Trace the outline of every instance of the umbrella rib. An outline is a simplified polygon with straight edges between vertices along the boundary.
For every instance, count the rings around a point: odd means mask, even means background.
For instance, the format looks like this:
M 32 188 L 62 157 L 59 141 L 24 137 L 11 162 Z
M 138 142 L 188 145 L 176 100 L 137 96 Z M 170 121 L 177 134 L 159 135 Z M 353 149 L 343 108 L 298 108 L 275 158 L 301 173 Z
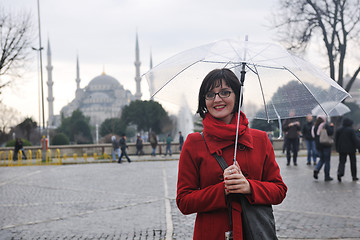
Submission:
M 248 53 L 249 59 L 250 57 L 249 62 L 252 58 L 253 59 L 260 55 L 267 50 L 271 48 L 272 44 L 268 44 L 265 46 L 260 50 L 253 56 L 250 56 L 250 53 Z M 276 57 L 278 58 L 274 58 L 270 59 L 271 58 L 267 59 L 272 61 L 276 59 L 283 58 L 281 57 Z
M 252 59 L 256 57 L 262 53 L 266 50 L 270 48 L 271 45 L 267 44 L 263 49 L 257 52 L 254 56 L 250 56 L 250 55 L 249 53 L 250 59 Z
M 281 139 L 282 135 L 281 136 L 282 132 L 282 127 L 280 115 L 279 116 L 278 112 L 275 107 L 272 101 L 271 105 L 272 104 L 274 110 L 276 115 L 277 115 L 279 127 L 279 135 L 278 139 Z
M 171 78 L 160 88 L 150 97 L 153 97 L 159 92 L 167 85 L 175 78 L 183 72 L 197 63 L 202 61 L 203 60 L 199 60 L 195 62 L 184 68 L 176 74 Z
M 285 69 L 293 75 L 305 88 L 314 98 L 315 100 L 324 112 L 329 116 L 330 116 L 328 112 L 323 108 L 321 104 L 317 99 L 312 93 L 309 89 L 295 74 L 289 69 L 284 66 L 284 70 Z
M 254 69 L 255 73 L 257 76 L 259 83 L 260 87 L 263 100 L 265 111 L 268 122 L 269 121 L 269 117 L 267 108 L 266 101 L 264 95 L 263 87 L 261 81 L 258 71 L 256 66 L 254 66 Z M 248 68 L 250 69 L 249 66 Z

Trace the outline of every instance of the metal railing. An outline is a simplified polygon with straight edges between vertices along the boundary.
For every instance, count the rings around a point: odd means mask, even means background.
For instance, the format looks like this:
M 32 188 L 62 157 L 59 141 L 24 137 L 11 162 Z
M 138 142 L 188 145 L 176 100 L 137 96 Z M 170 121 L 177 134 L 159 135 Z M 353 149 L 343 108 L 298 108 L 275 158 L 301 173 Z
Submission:
M 11 150 L 6 153 L 5 151 L 0 151 L 0 167 L 30 166 L 53 165 L 76 164 L 83 164 L 97 162 L 112 162 L 111 154 L 106 153 L 102 154 L 94 153 L 91 155 L 86 154 L 88 153 L 83 153 L 83 156 L 78 156 L 75 152 L 70 159 L 65 152 L 62 156 L 60 149 L 55 149 L 53 158 L 49 148 L 45 153 L 46 154 L 44 160 L 42 158 L 43 153 L 39 148 L 36 153 L 33 159 L 32 150 L 28 149 L 25 156 L 21 150 L 17 154 L 17 158 L 14 158 L 14 152 Z

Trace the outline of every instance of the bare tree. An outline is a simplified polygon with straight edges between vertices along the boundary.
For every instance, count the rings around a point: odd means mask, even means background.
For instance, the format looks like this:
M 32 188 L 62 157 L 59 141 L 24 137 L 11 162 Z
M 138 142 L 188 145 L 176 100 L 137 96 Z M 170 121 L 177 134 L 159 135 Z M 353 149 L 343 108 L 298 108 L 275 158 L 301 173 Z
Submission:
M 0 118 L 0 132 L 6 133 L 10 132 L 11 128 L 17 126 L 15 125 L 19 124 L 21 115 L 18 111 L 13 108 L 9 107 L 2 103 L 0 103 L 0 113 L 1 111 Z
M 3 11 L 0 6 L 0 45 L 1 49 L 0 58 L 0 89 L 4 87 L 9 85 L 12 80 L 14 79 L 13 76 L 19 76 L 16 71 L 22 66 L 29 55 L 31 50 L 30 45 L 32 41 L 33 37 L 31 34 L 31 27 L 30 14 L 22 13 L 16 14 Z M 4 78 L 5 75 L 12 76 L 6 80 Z
M 349 92 L 352 85 L 360 71 L 360 64 L 356 63 L 355 70 L 349 82 L 344 87 L 343 84 L 344 69 L 347 49 L 353 43 L 353 48 L 357 42 L 360 31 L 360 0 L 300 0 L 296 1 L 290 0 L 280 0 L 280 7 L 276 15 L 274 25 L 278 32 L 281 41 L 288 44 L 288 49 L 304 51 L 315 37 L 320 37 L 323 41 L 327 55 L 330 73 L 330 77 L 335 80 Z

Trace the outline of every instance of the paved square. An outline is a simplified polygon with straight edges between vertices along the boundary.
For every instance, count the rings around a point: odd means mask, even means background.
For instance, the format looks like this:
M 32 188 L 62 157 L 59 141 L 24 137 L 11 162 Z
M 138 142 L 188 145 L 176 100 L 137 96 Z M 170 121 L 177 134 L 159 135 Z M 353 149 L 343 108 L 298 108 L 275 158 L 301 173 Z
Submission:
M 0 239 L 188 239 L 192 239 L 192 234 L 195 215 L 184 216 L 178 210 L 175 202 L 178 161 L 134 161 L 130 164 L 125 162 L 121 164 L 113 163 L 46 166 L 0 167 Z M 360 183 L 351 181 L 350 167 L 348 162 L 342 184 L 337 182 L 336 175 L 338 156 L 332 156 L 331 176 L 335 178 L 332 182 L 323 182 L 323 169 L 319 175 L 319 180 L 314 180 L 312 176 L 313 166 L 307 166 L 305 158 L 300 156 L 297 166 L 286 166 L 286 160 L 282 157 L 277 158 L 285 182 L 288 186 L 288 194 L 283 203 L 273 207 L 279 239 L 360 239 Z

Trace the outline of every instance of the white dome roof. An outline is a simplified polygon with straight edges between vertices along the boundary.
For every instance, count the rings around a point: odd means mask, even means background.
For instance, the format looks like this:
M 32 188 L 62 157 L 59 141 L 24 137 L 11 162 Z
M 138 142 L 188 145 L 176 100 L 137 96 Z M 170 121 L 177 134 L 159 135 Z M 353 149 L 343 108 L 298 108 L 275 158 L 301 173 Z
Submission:
M 101 85 L 112 85 L 110 86 L 116 87 L 120 86 L 120 85 L 119 81 L 112 77 L 104 73 L 92 79 L 88 85 L 90 88 L 90 86 Z

